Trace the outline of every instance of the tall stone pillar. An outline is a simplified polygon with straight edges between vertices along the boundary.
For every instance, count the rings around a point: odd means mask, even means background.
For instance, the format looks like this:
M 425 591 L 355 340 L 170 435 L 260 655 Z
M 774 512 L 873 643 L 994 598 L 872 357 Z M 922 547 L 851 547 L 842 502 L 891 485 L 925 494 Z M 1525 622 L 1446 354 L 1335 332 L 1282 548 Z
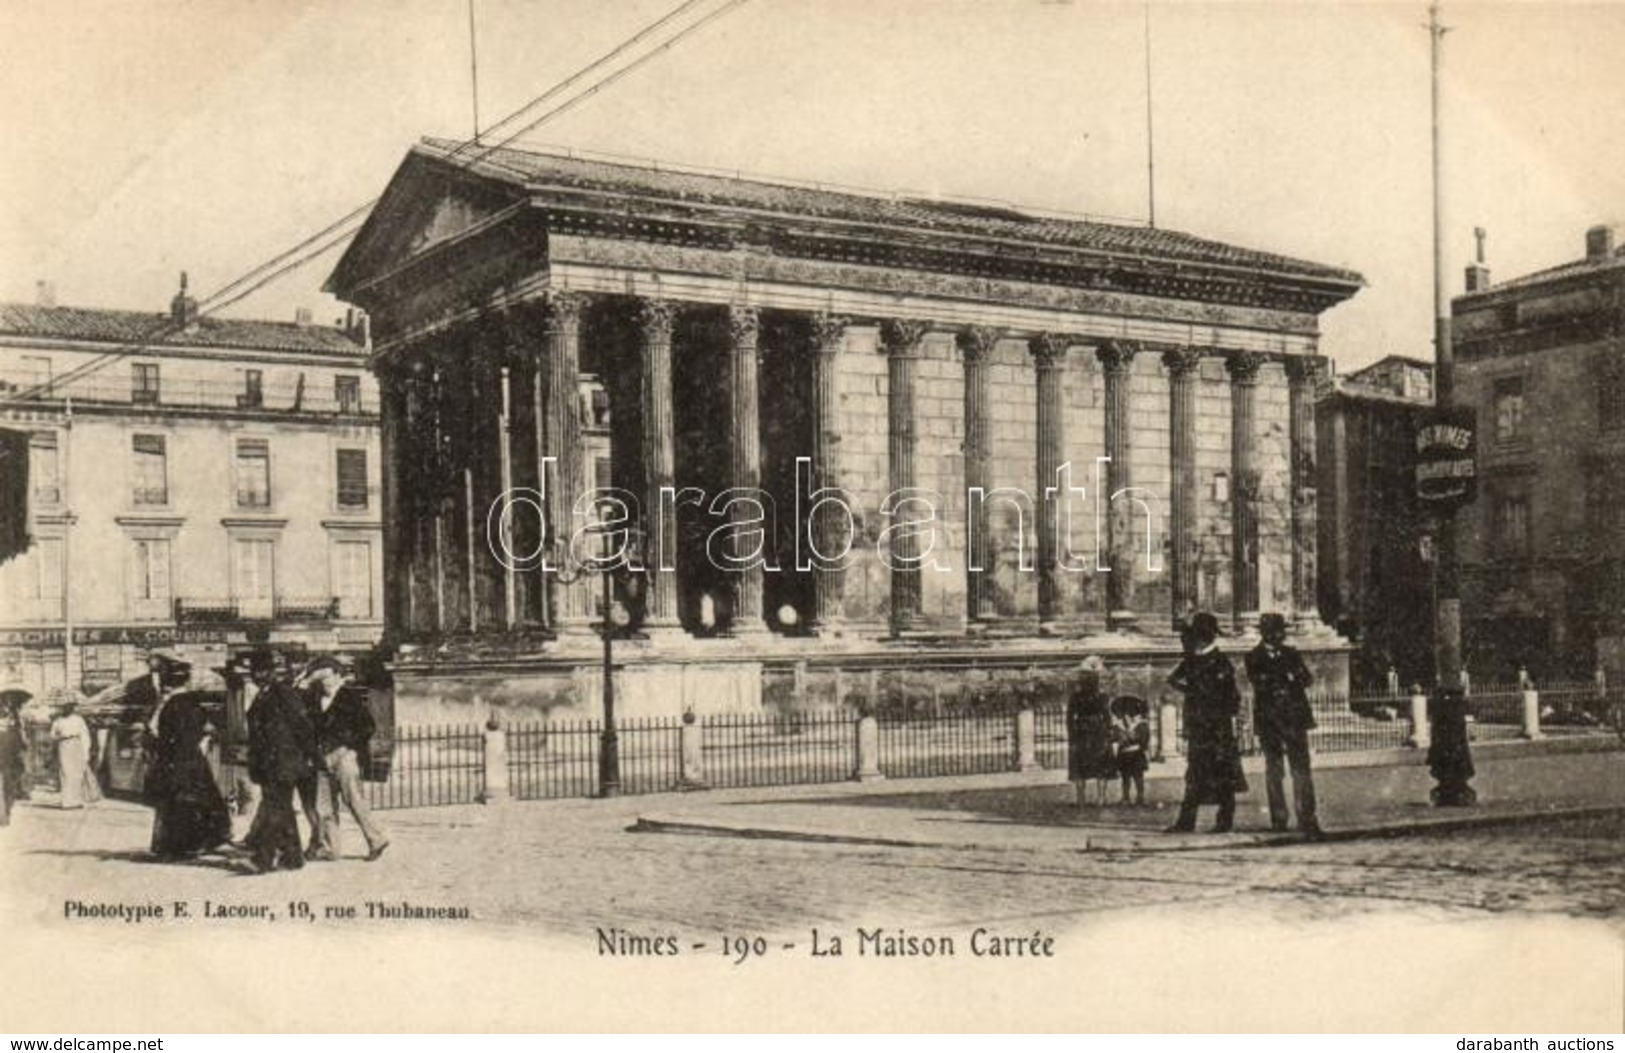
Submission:
M 981 487 L 984 491 L 996 488 L 991 478 L 992 448 L 992 401 L 990 361 L 1001 334 L 994 328 L 979 326 L 960 331 L 956 338 L 963 357 L 964 379 L 964 472 L 967 491 Z M 996 619 L 992 584 L 995 568 L 989 565 L 991 518 L 986 500 L 972 506 L 973 518 L 968 522 L 966 595 L 968 621 L 973 632 Z
M 754 493 L 761 488 L 761 454 L 758 361 L 759 311 L 755 308 L 736 305 L 729 309 L 729 329 L 732 342 L 730 356 L 730 394 L 732 406 L 729 484 L 731 488 Z M 734 635 L 760 634 L 767 631 L 763 615 L 763 570 L 759 560 L 735 575 L 735 598 L 731 629 Z M 750 516 L 750 505 L 734 504 L 731 510 L 735 528 L 733 556 L 741 558 L 749 554 L 751 547 L 741 532 Z M 755 524 L 753 528 L 763 544 L 760 556 L 765 557 L 772 540 L 763 536 L 767 524 Z
M 1097 358 L 1103 367 L 1105 383 L 1105 447 L 1108 460 L 1105 476 L 1105 493 L 1097 496 L 1097 500 L 1108 500 L 1106 544 L 1110 569 L 1107 582 L 1107 622 L 1109 629 L 1132 630 L 1138 619 L 1133 607 L 1135 584 L 1135 551 L 1133 526 L 1135 503 L 1126 497 L 1112 501 L 1112 496 L 1132 486 L 1132 366 L 1140 345 L 1132 341 L 1110 340 L 1097 347 Z
M 437 365 L 433 368 L 430 380 L 430 396 L 433 438 L 433 449 L 430 457 L 431 477 L 430 491 L 434 505 L 434 511 L 430 549 L 432 556 L 434 631 L 441 635 L 453 626 L 447 567 L 451 511 L 455 507 L 451 482 L 451 453 L 449 443 L 450 397 L 444 372 Z
M 540 362 L 536 363 L 540 390 L 538 411 L 535 416 L 539 466 L 544 456 L 554 458 L 553 475 L 545 481 L 545 545 L 557 567 L 569 561 L 568 546 L 577 524 L 572 513 L 584 487 L 578 391 L 581 321 L 589 299 L 580 293 L 552 292 L 547 295 Z M 567 585 L 549 572 L 545 587 L 548 624 L 558 633 L 577 634 L 589 633 L 592 616 L 590 583 L 583 578 Z
M 810 343 L 812 355 L 813 440 L 812 465 L 814 489 L 839 490 L 842 484 L 839 409 L 839 357 L 844 348 L 847 319 L 820 313 L 811 318 Z M 844 571 L 840 565 L 819 560 L 814 562 L 815 611 L 812 628 L 819 636 L 841 635 L 844 618 Z M 812 526 L 812 540 L 816 551 L 824 557 L 835 555 L 839 532 L 845 528 L 841 511 L 834 502 L 825 502 L 815 510 Z
M 1321 373 L 1322 359 L 1316 356 L 1293 356 L 1286 359 L 1285 364 L 1289 385 L 1289 428 L 1291 495 L 1292 589 L 1294 618 L 1298 632 L 1311 632 L 1322 628 L 1318 604 L 1317 571 L 1317 485 L 1315 401 L 1317 383 Z
M 1248 630 L 1256 627 L 1259 614 L 1259 560 L 1258 503 L 1261 485 L 1257 451 L 1256 400 L 1260 371 L 1265 361 L 1264 355 L 1240 351 L 1227 358 L 1227 368 L 1231 378 L 1232 440 L 1232 593 L 1234 621 L 1237 629 Z
M 1055 491 L 1058 469 L 1066 461 L 1065 373 L 1070 337 L 1047 331 L 1029 339 L 1029 350 L 1035 361 L 1037 436 L 1036 456 L 1037 490 L 1036 524 L 1037 536 L 1038 605 L 1040 632 L 1052 634 L 1058 631 L 1064 600 L 1064 579 L 1060 561 L 1059 512 L 1067 495 Z
M 1198 568 L 1196 564 L 1196 543 L 1200 533 L 1197 526 L 1197 395 L 1200 379 L 1201 351 L 1193 346 L 1168 350 L 1162 358 L 1170 380 L 1170 467 L 1171 621 L 1176 628 L 1187 622 L 1197 609 L 1198 593 Z
M 658 632 L 679 628 L 675 572 L 676 545 L 675 528 L 661 513 L 661 491 L 675 487 L 674 421 L 672 399 L 671 341 L 677 306 L 661 300 L 644 300 L 639 303 L 638 319 L 642 337 L 641 399 L 642 455 L 645 477 L 643 521 L 645 541 L 644 556 L 648 570 L 643 628 Z
M 407 463 L 412 436 L 409 421 L 409 375 L 401 364 L 391 361 L 378 370 L 381 404 L 380 435 L 381 469 L 381 518 L 383 523 L 384 633 L 387 642 L 396 642 L 411 632 L 411 610 L 410 569 L 412 565 L 410 540 L 414 519 L 407 509 Z
M 881 327 L 881 342 L 888 359 L 888 445 L 889 485 L 893 494 L 915 487 L 916 425 L 914 385 L 921 342 L 927 330 L 926 323 L 914 320 L 887 320 Z M 892 565 L 890 573 L 891 629 L 895 635 L 918 626 L 922 613 L 918 541 L 912 533 L 894 533 L 891 549 Z

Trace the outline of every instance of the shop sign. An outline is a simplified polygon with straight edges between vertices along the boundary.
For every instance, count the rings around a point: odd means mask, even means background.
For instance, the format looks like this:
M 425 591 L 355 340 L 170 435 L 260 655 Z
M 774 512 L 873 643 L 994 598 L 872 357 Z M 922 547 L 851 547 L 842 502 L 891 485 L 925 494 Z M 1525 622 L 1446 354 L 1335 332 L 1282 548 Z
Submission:
M 1476 495 L 1476 411 L 1471 407 L 1437 408 L 1425 417 L 1416 434 L 1415 484 L 1417 496 L 1424 506 L 1440 511 L 1447 511 L 1472 502 Z

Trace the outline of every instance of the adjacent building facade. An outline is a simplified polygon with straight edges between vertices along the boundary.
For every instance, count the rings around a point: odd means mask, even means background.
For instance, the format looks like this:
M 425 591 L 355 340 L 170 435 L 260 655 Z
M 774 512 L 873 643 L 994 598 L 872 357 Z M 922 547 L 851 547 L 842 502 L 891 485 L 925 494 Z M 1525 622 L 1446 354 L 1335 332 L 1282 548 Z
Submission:
M 1494 286 L 1481 266 L 1469 274 L 1469 292 L 1453 300 L 1457 402 L 1477 407 L 1480 487 L 1477 502 L 1461 512 L 1464 642 L 1469 667 L 1480 677 L 1509 678 L 1520 665 L 1537 677 L 1586 676 L 1600 663 L 1616 676 L 1625 675 L 1625 375 L 1625 253 L 1615 246 L 1612 228 L 1588 230 L 1582 259 Z
M 39 690 L 64 685 L 87 692 L 134 675 L 148 650 L 161 646 L 213 665 L 232 646 L 267 640 L 326 648 L 364 648 L 378 641 L 383 623 L 377 383 L 365 367 L 364 328 L 201 318 L 183 280 L 169 311 L 148 313 L 55 306 L 47 295 L 33 305 L 0 305 L 0 426 L 30 433 L 29 549 L 0 568 L 0 681 Z
M 371 316 L 383 414 L 386 624 L 402 653 L 396 678 L 405 720 L 460 701 L 595 708 L 599 580 L 570 562 L 607 544 L 649 571 L 616 585 L 631 624 L 622 692 L 635 713 L 752 700 L 765 665 L 796 663 L 807 674 L 924 660 L 1029 668 L 1099 649 L 1144 663 L 1148 690 L 1177 652 L 1176 624 L 1197 609 L 1218 611 L 1244 637 L 1264 609 L 1292 614 L 1305 641 L 1336 670 L 1344 652 L 1316 612 L 1315 391 L 1320 313 L 1357 291 L 1354 273 L 1160 230 L 1040 217 L 1000 207 L 880 197 L 505 149 L 461 159 L 456 143 L 429 140 L 410 153 L 328 284 Z M 592 532 L 606 488 L 612 490 L 606 539 Z M 538 496 L 518 506 L 501 498 L 521 488 Z M 548 560 L 497 559 L 498 547 Z

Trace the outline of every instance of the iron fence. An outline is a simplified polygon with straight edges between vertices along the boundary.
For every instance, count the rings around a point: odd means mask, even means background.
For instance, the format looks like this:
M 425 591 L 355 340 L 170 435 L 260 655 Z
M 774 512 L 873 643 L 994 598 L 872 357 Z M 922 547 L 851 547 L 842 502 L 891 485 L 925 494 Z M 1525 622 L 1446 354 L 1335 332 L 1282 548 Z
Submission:
M 1334 696 L 1321 694 L 1312 696 L 1310 700 L 1316 723 L 1309 736 L 1311 751 L 1325 753 L 1401 748 L 1415 740 L 1408 699 L 1387 694 L 1344 699 Z
M 704 783 L 714 787 L 739 787 L 834 782 L 852 778 L 855 768 L 857 719 L 847 710 L 830 709 L 818 711 L 784 711 L 762 714 L 722 714 L 705 717 L 701 726 L 703 734 L 702 770 Z
M 1467 712 L 1477 724 L 1521 725 L 1523 718 L 1523 686 L 1517 683 L 1474 685 L 1466 695 Z
M 369 807 L 376 809 L 388 809 L 475 803 L 485 792 L 485 736 L 477 724 L 445 727 L 397 727 L 389 779 L 383 782 L 365 783 Z
M 680 788 L 682 779 L 681 756 L 681 719 L 673 717 L 618 720 L 616 724 L 619 749 L 621 792 L 625 794 L 640 794 L 669 791 Z
M 879 769 L 887 777 L 920 777 L 990 773 L 1013 770 L 1016 758 L 1015 715 L 1006 710 L 948 710 L 936 713 L 877 715 Z
M 1036 759 L 1042 768 L 1064 770 L 1068 767 L 1068 739 L 1066 723 L 1066 708 L 1064 704 L 1045 704 L 1034 708 Z
M 512 726 L 507 729 L 507 760 L 511 791 L 517 799 L 588 797 L 598 793 L 598 764 L 601 724 L 593 721 L 550 721 L 545 723 Z

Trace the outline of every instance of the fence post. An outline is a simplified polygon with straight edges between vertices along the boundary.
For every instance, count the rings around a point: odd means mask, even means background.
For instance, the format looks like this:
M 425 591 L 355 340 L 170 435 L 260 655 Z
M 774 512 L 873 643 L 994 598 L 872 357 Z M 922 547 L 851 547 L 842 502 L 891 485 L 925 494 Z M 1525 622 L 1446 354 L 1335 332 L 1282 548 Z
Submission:
M 1431 745 L 1431 738 L 1427 710 L 1427 696 L 1422 691 L 1419 685 L 1413 685 L 1410 700 L 1410 710 L 1411 732 L 1407 744 L 1415 748 L 1426 749 Z
M 1594 676 L 1596 687 L 1599 695 L 1606 695 L 1607 691 L 1607 678 L 1605 669 L 1600 665 L 1595 669 Z
M 1537 740 L 1543 737 L 1540 726 L 1539 692 L 1531 685 L 1527 685 L 1522 692 L 1523 715 L 1522 720 L 1522 738 L 1529 740 Z
M 1164 700 L 1158 710 L 1158 754 L 1155 760 L 1162 761 L 1179 756 L 1181 752 L 1178 740 L 1178 709 L 1173 702 Z
M 1029 706 L 1024 706 L 1016 713 L 1015 724 L 1017 748 L 1016 767 L 1018 771 L 1025 772 L 1039 770 L 1040 766 L 1036 754 L 1036 720 L 1034 710 Z
M 1460 671 L 1459 678 L 1460 685 L 1464 696 L 1471 696 L 1471 677 L 1467 669 L 1464 668 Z
M 864 715 L 858 719 L 856 729 L 857 753 L 857 761 L 854 779 L 861 782 L 879 780 L 885 778 L 879 769 L 878 724 L 876 718 L 870 715 Z
M 484 790 L 480 798 L 481 803 L 490 804 L 503 802 L 510 798 L 509 770 L 507 760 L 507 735 L 494 713 L 486 723 L 483 754 L 484 768 Z
M 1519 687 L 1521 691 L 1527 691 L 1534 687 L 1525 667 L 1520 666 L 1517 674 Z
M 703 761 L 704 751 L 704 735 L 703 726 L 691 711 L 684 713 L 680 734 L 681 770 L 681 786 L 686 789 L 700 789 L 706 786 Z
M 1399 696 L 1401 692 L 1399 677 L 1397 670 L 1394 666 L 1390 665 L 1387 670 L 1386 676 L 1387 688 L 1387 693 L 1391 696 Z

